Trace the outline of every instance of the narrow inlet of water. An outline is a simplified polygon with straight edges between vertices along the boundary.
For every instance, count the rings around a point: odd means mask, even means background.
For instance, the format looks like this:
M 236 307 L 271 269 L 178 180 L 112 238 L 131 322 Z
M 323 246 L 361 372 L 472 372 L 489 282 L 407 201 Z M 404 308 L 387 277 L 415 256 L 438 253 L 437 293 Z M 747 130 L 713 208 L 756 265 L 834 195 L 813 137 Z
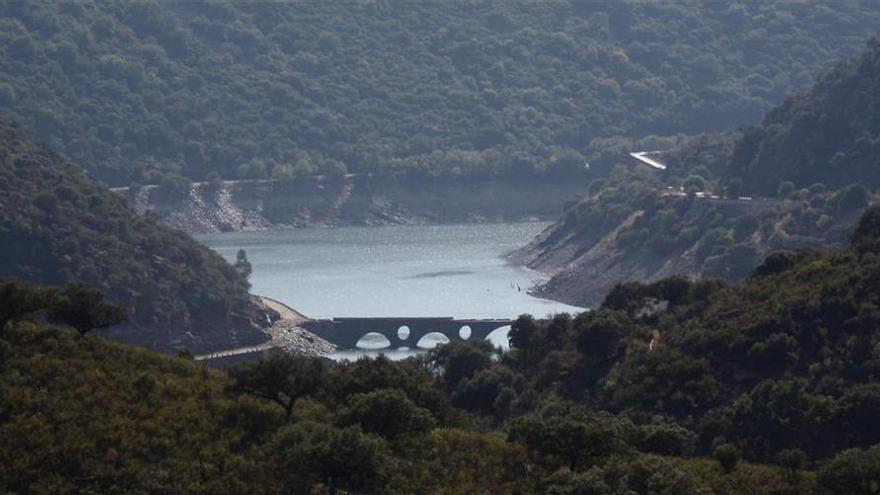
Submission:
M 583 309 L 556 302 L 532 297 L 525 292 L 530 287 L 547 279 L 542 274 L 506 263 L 505 254 L 527 243 L 545 227 L 546 223 L 497 223 L 432 226 L 343 227 L 331 229 L 303 229 L 229 233 L 200 236 L 200 240 L 233 262 L 239 249 L 244 249 L 253 268 L 251 279 L 252 292 L 276 299 L 312 318 L 402 316 L 451 316 L 457 318 L 514 318 L 523 313 L 541 317 L 560 312 L 577 312 Z M 340 350 L 335 357 L 342 359 L 384 353 L 395 358 L 413 355 L 418 349 L 376 348 L 384 342 L 367 339 L 360 344 L 371 349 Z M 498 345 L 506 345 L 506 332 L 496 332 L 492 339 Z

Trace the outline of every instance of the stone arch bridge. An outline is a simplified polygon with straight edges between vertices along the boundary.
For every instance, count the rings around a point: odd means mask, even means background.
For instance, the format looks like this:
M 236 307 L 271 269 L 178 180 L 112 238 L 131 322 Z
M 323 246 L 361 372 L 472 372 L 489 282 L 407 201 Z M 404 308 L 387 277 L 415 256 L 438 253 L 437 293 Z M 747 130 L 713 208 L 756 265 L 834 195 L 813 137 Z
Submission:
M 499 319 L 455 319 L 451 317 L 343 317 L 330 319 L 310 320 L 299 324 L 305 329 L 334 344 L 339 348 L 356 348 L 361 338 L 370 333 L 377 333 L 387 338 L 393 347 L 405 346 L 414 348 L 421 338 L 432 333 L 438 333 L 445 336 L 451 341 L 457 340 L 484 339 L 493 331 L 511 324 L 513 320 Z

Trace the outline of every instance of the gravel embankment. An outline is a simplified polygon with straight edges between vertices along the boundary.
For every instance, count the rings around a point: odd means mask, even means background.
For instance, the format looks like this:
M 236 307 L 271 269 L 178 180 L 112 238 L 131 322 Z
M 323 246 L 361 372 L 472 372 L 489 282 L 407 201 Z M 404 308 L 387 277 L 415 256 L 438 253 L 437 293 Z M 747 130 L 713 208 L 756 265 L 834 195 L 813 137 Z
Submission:
M 335 346 L 329 342 L 306 330 L 298 326 L 292 321 L 282 319 L 275 322 L 268 331 L 271 337 L 270 344 L 287 352 L 292 353 L 316 356 L 324 356 L 330 354 L 336 350 Z

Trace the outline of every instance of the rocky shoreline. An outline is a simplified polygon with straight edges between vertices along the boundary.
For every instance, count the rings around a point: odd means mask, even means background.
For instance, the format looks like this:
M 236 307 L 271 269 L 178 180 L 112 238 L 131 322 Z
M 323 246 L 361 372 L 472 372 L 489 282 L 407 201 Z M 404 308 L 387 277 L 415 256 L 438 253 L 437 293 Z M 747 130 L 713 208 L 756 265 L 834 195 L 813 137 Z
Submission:
M 299 325 L 309 319 L 281 302 L 262 296 L 252 296 L 254 303 L 265 316 L 267 320 L 263 330 L 268 339 L 265 343 L 253 346 L 229 349 L 195 356 L 196 361 L 202 361 L 213 366 L 227 366 L 250 360 L 273 353 L 279 352 L 317 357 L 325 357 L 332 353 L 336 350 L 336 346 Z
M 269 343 L 272 348 L 280 349 L 287 353 L 321 357 L 327 356 L 335 351 L 336 347 L 329 342 L 290 321 L 284 320 L 279 320 L 272 325 L 268 331 L 271 338 Z
M 633 280 L 651 280 L 686 271 L 690 268 L 681 264 L 687 259 L 661 260 L 645 256 L 637 260 L 627 258 L 616 248 L 617 233 L 629 226 L 642 215 L 643 211 L 635 211 L 624 222 L 603 235 L 568 230 L 564 223 L 558 222 L 550 226 L 527 245 L 511 253 L 507 258 L 511 263 L 530 268 L 550 277 L 547 281 L 529 288 L 528 293 L 533 296 L 587 308 L 594 308 L 600 305 L 609 291 L 620 281 Z
M 282 302 L 263 296 L 255 296 L 267 312 L 271 312 L 278 317 L 272 319 L 272 323 L 266 331 L 271 340 L 265 344 L 270 348 L 276 348 L 289 353 L 323 357 L 335 351 L 336 346 L 302 327 L 301 324 L 310 319 Z
M 218 183 L 193 183 L 183 196 L 172 200 L 156 186 L 145 186 L 134 192 L 122 187 L 113 191 L 127 196 L 135 210 L 141 213 L 152 211 L 167 225 L 192 234 L 238 231 L 256 231 L 280 228 L 440 224 L 512 221 L 551 220 L 558 218 L 566 199 L 582 192 L 585 185 L 582 181 L 539 178 L 528 181 L 512 178 L 502 178 L 478 180 L 431 178 L 416 179 L 394 176 L 351 175 L 342 177 L 310 177 L 289 181 L 255 180 L 229 181 Z

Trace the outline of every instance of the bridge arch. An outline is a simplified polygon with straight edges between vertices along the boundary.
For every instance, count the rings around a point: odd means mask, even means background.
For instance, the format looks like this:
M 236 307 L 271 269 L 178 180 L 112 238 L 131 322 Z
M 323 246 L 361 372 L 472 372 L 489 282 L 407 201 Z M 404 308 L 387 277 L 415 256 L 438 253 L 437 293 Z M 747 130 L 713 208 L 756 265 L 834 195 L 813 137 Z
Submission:
M 464 325 L 459 328 L 458 333 L 459 338 L 463 340 L 467 340 L 471 338 L 472 332 L 472 328 L 468 325 Z
M 432 349 L 438 345 L 450 342 L 450 338 L 442 332 L 435 331 L 427 333 L 420 338 L 415 346 L 422 349 Z
M 511 325 L 505 325 L 497 328 L 492 331 L 486 336 L 486 340 L 490 341 L 496 347 L 500 346 L 501 348 L 506 350 L 509 349 L 509 343 L 507 339 L 507 335 L 511 328 Z
M 397 330 L 397 335 L 398 339 L 402 341 L 406 341 L 410 337 L 411 333 L 411 331 L 408 325 L 401 325 Z
M 392 347 L 392 344 L 389 338 L 383 334 L 378 332 L 369 332 L 358 339 L 355 347 L 359 349 L 368 350 L 386 349 Z

